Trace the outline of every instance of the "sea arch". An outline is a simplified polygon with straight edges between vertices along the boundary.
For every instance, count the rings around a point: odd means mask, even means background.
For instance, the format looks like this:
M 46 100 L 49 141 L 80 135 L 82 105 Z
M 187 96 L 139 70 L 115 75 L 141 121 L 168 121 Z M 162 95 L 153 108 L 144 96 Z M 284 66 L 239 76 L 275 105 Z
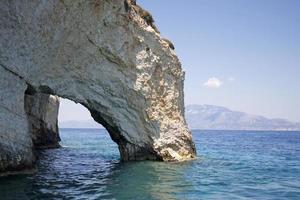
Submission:
M 56 1 L 5 1 L 1 3 L 0 28 L 0 93 L 1 105 L 0 120 L 1 124 L 0 131 L 0 171 L 22 168 L 33 165 L 34 161 L 31 138 L 30 123 L 26 109 L 26 95 L 32 95 L 32 99 L 38 98 L 39 94 L 60 96 L 81 104 L 89 110 L 93 118 L 107 129 L 113 139 L 119 146 L 122 160 L 140 160 L 149 159 L 153 160 L 176 161 L 185 160 L 195 157 L 195 147 L 184 117 L 184 103 L 183 90 L 184 74 L 179 61 L 174 51 L 153 25 L 140 16 L 134 1 L 113 0 L 109 1 L 76 1 L 58 0 Z

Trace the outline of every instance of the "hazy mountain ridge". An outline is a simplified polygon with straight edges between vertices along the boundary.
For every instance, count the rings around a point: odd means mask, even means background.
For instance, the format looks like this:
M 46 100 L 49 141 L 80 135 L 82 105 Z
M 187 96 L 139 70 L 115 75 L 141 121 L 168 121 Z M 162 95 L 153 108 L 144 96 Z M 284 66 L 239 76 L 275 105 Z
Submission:
M 192 129 L 200 129 L 236 130 L 291 130 L 300 130 L 300 123 L 296 123 L 283 119 L 270 119 L 262 116 L 254 115 L 242 112 L 237 111 L 233 111 L 227 108 L 219 106 L 209 105 L 187 105 L 185 109 L 186 117 L 188 125 Z
M 59 122 L 59 127 L 62 128 L 105 128 L 93 120 L 92 119 L 90 120 L 84 120 L 80 121 L 75 120 L 65 121 Z
M 287 130 L 291 131 L 296 130 L 300 130 L 300 123 L 296 123 L 283 119 L 270 119 L 262 116 L 249 114 L 244 112 L 234 111 L 224 107 L 212 105 L 187 105 L 185 109 L 186 119 L 190 129 L 194 129 L 217 130 Z M 104 128 L 92 120 L 77 121 L 64 121 L 59 123 L 59 128 Z

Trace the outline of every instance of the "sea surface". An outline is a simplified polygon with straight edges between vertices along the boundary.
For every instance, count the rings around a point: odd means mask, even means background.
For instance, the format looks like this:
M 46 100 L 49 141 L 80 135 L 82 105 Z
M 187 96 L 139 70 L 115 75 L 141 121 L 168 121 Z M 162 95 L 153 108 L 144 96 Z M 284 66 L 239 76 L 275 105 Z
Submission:
M 232 200 L 237 199 L 281 199 L 300 199 L 300 132 L 266 132 L 244 131 L 192 131 L 198 154 L 198 158 L 192 161 L 180 163 L 146 162 L 135 162 L 123 163 L 119 161 L 119 154 L 117 145 L 113 143 L 105 130 L 97 129 L 60 129 L 63 148 L 39 151 L 38 171 L 31 175 L 18 175 L 0 178 L 0 199 L 18 199 L 22 200 L 31 199 L 135 199 L 139 200 L 148 199 L 228 199 Z

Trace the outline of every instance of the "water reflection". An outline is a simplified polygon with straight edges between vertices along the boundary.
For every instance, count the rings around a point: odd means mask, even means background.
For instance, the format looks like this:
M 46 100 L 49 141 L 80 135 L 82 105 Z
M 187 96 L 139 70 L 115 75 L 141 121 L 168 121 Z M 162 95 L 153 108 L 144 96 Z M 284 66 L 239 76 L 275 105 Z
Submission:
M 4 177 L 0 178 L 0 199 L 134 199 L 266 199 L 299 199 L 300 195 L 299 179 L 300 169 L 300 158 L 299 154 L 300 142 L 300 133 L 286 133 L 274 132 L 270 133 L 226 132 L 208 132 L 201 135 L 197 133 L 194 137 L 198 150 L 203 156 L 196 160 L 184 163 L 141 162 L 123 163 L 119 161 L 119 155 L 116 144 L 112 143 L 108 135 L 89 130 L 88 131 L 78 130 L 78 135 L 74 136 L 74 131 L 62 132 L 62 138 L 65 143 L 63 148 L 44 151 L 40 152 L 40 159 L 38 165 L 38 172 L 32 175 Z
M 176 199 L 176 194 L 182 193 L 186 188 L 189 184 L 185 180 L 184 175 L 185 177 L 184 171 L 188 164 L 180 163 L 171 163 L 149 162 L 136 162 L 132 163 L 121 163 L 114 170 L 111 174 L 110 178 L 112 182 L 107 189 L 113 196 L 118 197 L 122 197 L 128 199 L 136 198 L 137 199 Z
M 60 150 L 50 150 L 55 152 L 48 153 L 50 151 L 42 152 L 40 156 L 39 171 L 37 174 L 29 178 L 31 183 L 23 186 L 27 192 L 27 197 L 33 197 L 37 199 L 49 199 L 72 198 L 81 199 L 87 198 L 92 199 L 178 199 L 178 195 L 184 193 L 190 185 L 186 180 L 185 173 L 188 163 L 174 163 L 148 162 L 139 162 L 123 163 L 117 160 L 111 161 L 89 155 L 90 159 L 85 159 L 83 163 L 81 155 L 78 163 L 74 151 L 67 149 Z M 61 159 L 62 150 L 64 155 L 64 160 Z
M 21 199 L 141 199 L 176 199 L 180 193 L 181 196 L 190 184 L 185 179 L 186 173 L 187 163 L 138 162 L 123 163 L 119 161 L 119 155 L 116 144 L 112 143 L 108 135 L 94 131 L 89 130 L 86 134 L 80 130 L 80 133 L 74 137 L 74 130 L 62 134 L 63 144 L 64 148 L 39 151 L 38 173 L 28 176 L 22 176 L 16 179 L 12 178 L 11 183 L 6 186 L 7 190 L 6 197 L 21 197 Z M 0 189 L 4 188 L 0 182 Z M 15 184 L 19 180 L 21 184 Z M 17 196 L 13 192 L 17 190 Z

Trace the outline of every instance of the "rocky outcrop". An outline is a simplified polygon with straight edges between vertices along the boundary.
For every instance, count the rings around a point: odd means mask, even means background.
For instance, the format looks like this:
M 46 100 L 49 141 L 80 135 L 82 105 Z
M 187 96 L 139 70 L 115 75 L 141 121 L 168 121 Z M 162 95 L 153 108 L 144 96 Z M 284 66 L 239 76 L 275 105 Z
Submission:
M 4 68 L 1 64 L 0 71 L 0 174 L 4 172 L 11 171 L 23 170 L 32 168 L 35 162 L 35 158 L 32 145 L 31 135 L 28 129 L 28 123 L 26 113 L 24 107 L 24 92 L 27 87 L 26 83 L 18 76 L 10 71 L 11 70 Z
M 32 93 L 27 89 L 25 92 L 25 110 L 27 114 L 29 130 L 31 134 L 34 147 L 39 149 L 44 148 L 56 148 L 60 146 L 59 143 L 60 140 L 58 126 L 58 121 L 59 97 L 53 95 L 37 93 Z
M 145 16 L 141 17 L 135 6 L 131 2 L 122 0 L 99 0 L 81 1 L 77 0 L 29 1 L 5 0 L 1 2 L 0 13 L 0 112 L 0 128 L 1 166 L 2 170 L 9 169 L 9 166 L 29 166 L 33 163 L 32 142 L 30 138 L 32 127 L 28 126 L 31 120 L 31 116 L 26 114 L 25 108 L 25 92 L 28 88 L 35 92 L 63 97 L 85 106 L 91 113 L 94 119 L 107 129 L 111 137 L 119 146 L 120 153 L 123 160 L 142 160 L 147 159 L 154 160 L 177 161 L 189 159 L 195 157 L 195 148 L 184 118 L 184 108 L 183 87 L 184 75 L 179 61 L 173 50 L 154 28 Z

